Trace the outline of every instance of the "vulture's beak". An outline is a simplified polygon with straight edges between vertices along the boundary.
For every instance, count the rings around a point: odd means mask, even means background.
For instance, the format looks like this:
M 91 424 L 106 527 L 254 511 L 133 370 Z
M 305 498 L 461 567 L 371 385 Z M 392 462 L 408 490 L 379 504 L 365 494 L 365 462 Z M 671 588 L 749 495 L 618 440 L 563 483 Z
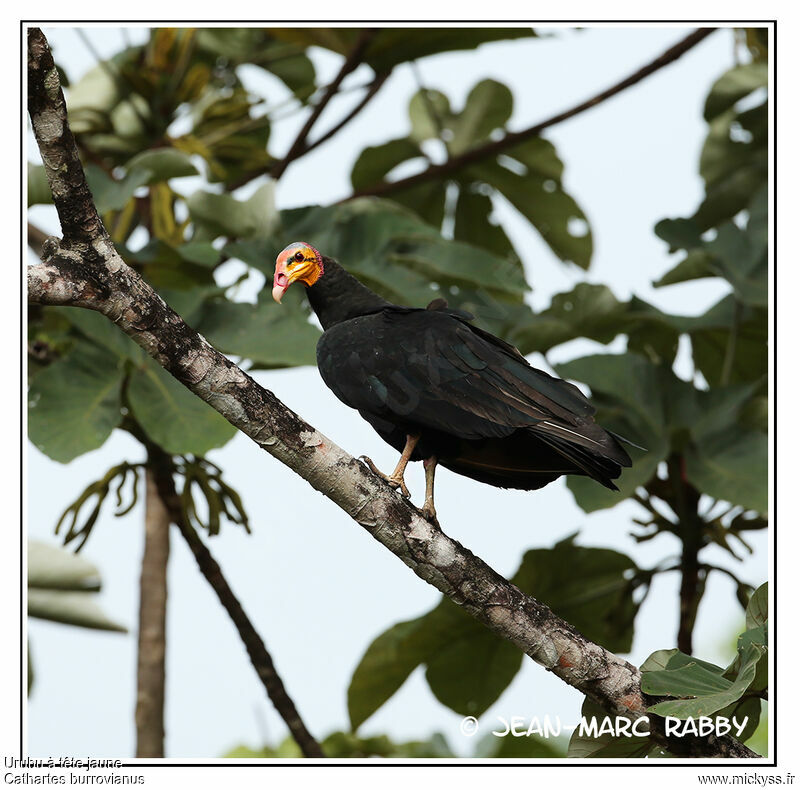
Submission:
M 291 283 L 291 279 L 287 272 L 286 261 L 279 258 L 276 262 L 272 292 L 272 296 L 275 301 L 280 304 L 283 296 Z

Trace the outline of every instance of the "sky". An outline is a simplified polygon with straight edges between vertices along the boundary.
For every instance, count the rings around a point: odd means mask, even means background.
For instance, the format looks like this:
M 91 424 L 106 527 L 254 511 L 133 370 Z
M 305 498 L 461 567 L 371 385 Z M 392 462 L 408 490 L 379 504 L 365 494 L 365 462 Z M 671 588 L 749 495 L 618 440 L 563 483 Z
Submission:
M 251 518 L 252 536 L 229 524 L 208 545 L 273 655 L 278 670 L 311 732 L 320 737 L 347 726 L 346 691 L 350 676 L 369 643 L 391 624 L 418 616 L 437 603 L 439 596 L 330 502 L 241 435 L 210 455 L 241 494 Z M 608 283 L 620 299 L 634 294 L 671 313 L 700 314 L 724 293 L 719 283 L 702 281 L 656 290 L 650 285 L 674 264 L 652 229 L 660 218 L 690 215 L 704 193 L 696 168 L 706 129 L 701 110 L 711 83 L 733 64 L 732 32 L 719 30 L 673 64 L 607 102 L 547 131 L 566 167 L 564 182 L 586 213 L 594 233 L 595 255 L 589 273 L 563 266 L 529 226 L 506 207 L 497 208 L 525 264 L 534 308 L 546 307 L 552 296 L 582 281 Z M 31 755 L 127 756 L 133 753 L 137 602 L 143 511 L 141 504 L 124 518 L 102 517 L 82 553 L 102 570 L 104 611 L 131 629 L 127 637 L 32 621 L 29 631 L 36 683 L 28 708 L 28 750 Z M 166 748 L 169 757 L 212 757 L 242 742 L 254 746 L 283 739 L 286 729 L 265 696 L 236 633 L 174 530 L 169 570 Z M 426 85 L 444 90 L 458 108 L 475 82 L 490 76 L 508 84 L 515 95 L 511 129 L 522 129 L 598 92 L 653 59 L 690 31 L 679 27 L 596 28 L 581 31 L 553 29 L 551 37 L 485 45 L 476 51 L 444 54 L 419 61 Z M 639 508 L 629 503 L 588 516 L 576 506 L 562 479 L 537 492 L 502 491 L 442 471 L 437 474 L 437 508 L 443 529 L 505 576 L 512 575 L 526 549 L 549 546 L 577 530 L 581 545 L 617 548 L 648 568 L 679 548 L 669 535 L 637 546 L 629 535 Z M 349 193 L 349 170 L 362 148 L 403 134 L 408 127 L 407 104 L 417 87 L 410 69 L 402 66 L 348 130 L 291 166 L 275 191 L 279 208 L 338 200 Z M 142 459 L 140 446 L 117 430 L 102 448 L 63 466 L 28 445 L 28 529 L 31 536 L 51 543 L 58 515 L 77 492 L 116 462 Z M 355 455 L 369 454 L 380 468 L 392 468 L 397 455 L 353 412 L 335 399 L 312 368 L 256 373 L 256 379 L 326 435 Z M 459 733 L 460 717 L 434 699 L 419 668 L 398 693 L 360 729 L 364 735 L 386 733 L 398 740 L 423 738 L 440 731 L 459 754 L 470 754 L 475 742 Z M 488 727 L 499 716 L 560 716 L 565 723 L 576 720 L 582 696 L 527 659 L 511 686 L 481 719 Z M 726 648 L 742 622 L 730 581 L 713 574 L 698 615 L 695 654 L 708 660 L 727 662 Z M 660 575 L 637 618 L 635 644 L 628 659 L 638 665 L 655 649 L 672 646 L 677 627 L 677 575 Z M 58 60 L 73 81 L 95 62 L 73 28 L 44 28 Z M 714 546 L 706 550 L 707 561 L 730 568 L 756 586 L 767 578 L 767 540 L 758 532 L 755 554 L 739 565 Z M 92 28 L 87 34 L 103 56 L 116 52 L 124 41 L 118 29 Z M 271 151 L 285 151 L 303 120 L 301 115 L 273 128 Z M 340 58 L 314 49 L 319 82 L 328 82 L 338 70 Z M 585 340 L 557 348 L 550 361 L 571 359 L 597 347 Z M 52 207 L 35 207 L 29 218 L 52 234 L 59 230 Z M 348 109 L 355 96 L 331 104 L 318 125 L 322 130 Z M 406 477 L 415 502 L 421 502 L 425 484 L 420 464 Z M 246 74 L 255 90 L 280 91 L 279 82 Z M 349 80 L 362 83 L 367 73 L 356 72 Z M 143 31 L 131 30 L 128 38 L 141 41 Z

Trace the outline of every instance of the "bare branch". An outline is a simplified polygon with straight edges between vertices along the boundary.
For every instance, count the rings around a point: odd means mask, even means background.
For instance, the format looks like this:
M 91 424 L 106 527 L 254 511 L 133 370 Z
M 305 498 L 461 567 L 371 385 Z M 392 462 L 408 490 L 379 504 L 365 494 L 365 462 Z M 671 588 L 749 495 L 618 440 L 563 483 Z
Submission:
M 347 200 L 367 195 L 376 196 L 388 195 L 428 181 L 441 179 L 468 165 L 500 154 L 527 140 L 540 135 L 544 130 L 594 107 L 638 82 L 677 59 L 713 32 L 716 28 L 702 28 L 695 31 L 650 63 L 616 84 L 585 101 L 569 109 L 519 132 L 511 132 L 501 139 L 471 149 L 439 165 L 434 165 L 415 175 L 392 182 L 383 181 L 355 192 L 347 198 Z
M 271 177 L 278 179 L 290 164 L 303 153 L 307 138 L 312 128 L 330 101 L 337 92 L 344 78 L 362 62 L 363 56 L 367 48 L 379 31 L 379 29 L 367 28 L 360 35 L 353 49 L 348 56 L 334 79 L 327 87 L 319 102 L 318 102 L 287 153 L 270 171 Z
M 332 137 L 358 115 L 385 83 L 391 72 L 385 72 L 377 75 L 369 85 L 367 90 L 358 104 L 339 122 L 312 143 L 304 145 L 300 153 L 304 155 L 315 149 Z

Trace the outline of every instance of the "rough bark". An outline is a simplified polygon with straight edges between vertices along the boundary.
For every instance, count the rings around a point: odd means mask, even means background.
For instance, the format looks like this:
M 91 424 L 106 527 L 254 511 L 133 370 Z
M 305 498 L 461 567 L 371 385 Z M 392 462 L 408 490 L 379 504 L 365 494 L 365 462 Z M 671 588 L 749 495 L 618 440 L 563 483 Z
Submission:
M 540 602 L 523 593 L 468 550 L 426 520 L 415 507 L 337 445 L 317 431 L 192 330 L 117 253 L 102 227 L 91 241 L 80 248 L 51 239 L 45 244 L 45 262 L 29 269 L 29 300 L 36 304 L 58 304 L 89 308 L 104 314 L 176 378 L 270 454 L 302 476 L 309 484 L 329 498 L 416 573 L 501 637 L 516 645 L 535 661 L 612 713 L 634 719 L 645 715 L 651 701 L 641 692 L 639 669 L 587 639 Z M 654 739 L 676 754 L 697 757 L 758 757 L 755 753 L 731 737 L 667 739 L 660 734 L 659 718 L 652 716 L 650 726 Z
M 145 475 L 146 497 L 145 522 L 145 539 L 141 570 L 137 674 L 137 698 L 135 716 L 137 738 L 136 757 L 164 757 L 164 718 L 166 631 L 167 577 L 170 517 L 158 491 L 153 471 L 146 467 Z

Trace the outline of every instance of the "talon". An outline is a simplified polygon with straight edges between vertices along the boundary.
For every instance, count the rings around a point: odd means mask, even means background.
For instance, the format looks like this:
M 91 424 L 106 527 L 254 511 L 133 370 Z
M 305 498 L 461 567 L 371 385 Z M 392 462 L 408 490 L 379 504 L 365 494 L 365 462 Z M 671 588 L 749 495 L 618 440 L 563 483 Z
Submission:
M 432 503 L 425 502 L 421 511 L 424 518 L 437 527 L 440 527 L 437 517 L 436 511 Z
M 399 479 L 392 477 L 387 479 L 387 482 L 392 488 L 399 489 L 405 498 L 410 498 L 411 494 L 405 483 L 403 478 L 401 476 Z

